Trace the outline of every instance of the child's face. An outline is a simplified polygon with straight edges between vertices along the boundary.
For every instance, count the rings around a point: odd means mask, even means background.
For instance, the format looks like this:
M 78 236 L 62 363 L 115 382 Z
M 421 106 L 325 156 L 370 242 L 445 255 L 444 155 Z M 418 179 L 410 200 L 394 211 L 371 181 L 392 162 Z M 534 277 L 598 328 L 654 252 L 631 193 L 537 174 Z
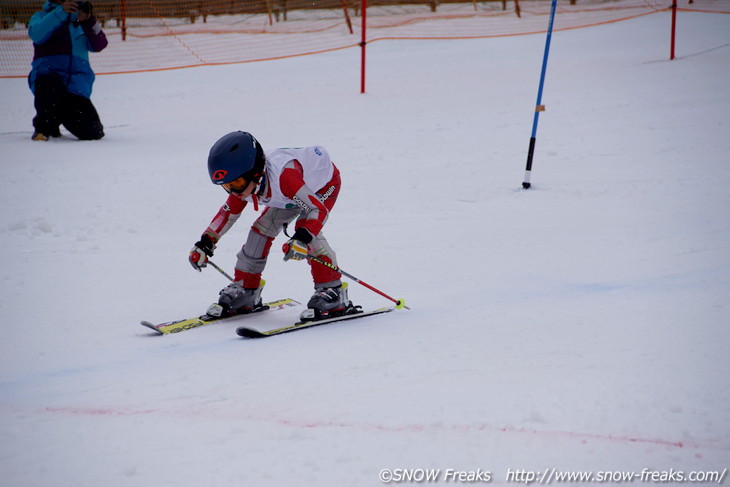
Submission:
M 244 199 L 251 195 L 251 194 L 255 189 L 256 186 L 254 182 L 248 181 L 243 177 L 239 177 L 238 179 L 222 185 L 225 190 L 230 194 L 234 194 Z

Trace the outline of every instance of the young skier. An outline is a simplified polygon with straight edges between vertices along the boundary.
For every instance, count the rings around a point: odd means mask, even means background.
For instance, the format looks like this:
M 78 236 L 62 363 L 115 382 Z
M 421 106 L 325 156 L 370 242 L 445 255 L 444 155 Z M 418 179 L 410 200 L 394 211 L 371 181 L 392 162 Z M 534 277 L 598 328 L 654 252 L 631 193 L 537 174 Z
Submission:
M 296 219 L 295 232 L 283 246 L 284 260 L 304 260 L 310 255 L 336 266 L 336 256 L 322 233 L 322 229 L 336 201 L 341 185 L 340 174 L 325 148 L 318 146 L 299 148 L 278 149 L 265 153 L 258 141 L 250 133 L 239 131 L 222 136 L 211 148 L 208 158 L 208 168 L 211 181 L 225 189 L 230 194 L 189 254 L 189 260 L 194 269 L 200 271 L 212 256 L 217 243 L 236 221 L 248 203 L 252 203 L 256 212 L 260 203 L 266 207 L 252 225 L 245 243 L 238 254 L 233 282 L 220 291 L 218 307 L 212 306 L 208 313 L 219 316 L 251 312 L 262 305 L 261 294 L 264 282 L 261 278 L 274 239 L 288 223 Z M 340 273 L 318 262 L 309 261 L 315 290 L 307 305 L 317 319 L 345 313 L 352 305 L 348 298 L 346 285 L 342 283 Z

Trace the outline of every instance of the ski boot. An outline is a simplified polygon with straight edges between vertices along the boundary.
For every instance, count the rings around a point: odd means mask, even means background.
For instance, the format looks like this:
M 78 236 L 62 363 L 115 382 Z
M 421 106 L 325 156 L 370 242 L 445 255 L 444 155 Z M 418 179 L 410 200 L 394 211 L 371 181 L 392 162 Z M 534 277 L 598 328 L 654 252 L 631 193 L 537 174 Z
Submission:
M 245 314 L 261 310 L 263 307 L 261 296 L 265 281 L 261 279 L 259 288 L 251 289 L 247 289 L 242 286 L 241 282 L 233 282 L 219 292 L 220 296 L 218 302 L 210 306 L 206 314 L 213 317 L 224 317 L 233 316 L 239 314 Z
M 317 289 L 307 304 L 308 309 L 301 313 L 300 318 L 301 321 L 313 321 L 361 312 L 360 306 L 354 306 L 352 302 L 348 299 L 348 284 L 344 283 L 340 286 Z

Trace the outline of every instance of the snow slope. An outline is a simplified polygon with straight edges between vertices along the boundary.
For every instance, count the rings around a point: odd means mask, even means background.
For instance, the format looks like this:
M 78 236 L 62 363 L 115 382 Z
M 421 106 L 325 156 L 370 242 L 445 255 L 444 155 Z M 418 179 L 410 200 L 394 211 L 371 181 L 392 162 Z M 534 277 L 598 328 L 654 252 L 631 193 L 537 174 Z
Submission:
M 368 94 L 358 94 L 358 50 L 261 63 L 98 78 L 93 96 L 109 134 L 102 141 L 81 143 L 68 136 L 45 143 L 31 143 L 32 98 L 24 79 L 0 79 L 0 238 L 3 244 L 0 303 L 0 471 L 7 486 L 378 486 L 381 469 L 441 469 L 452 469 L 491 472 L 492 484 L 505 484 L 511 470 L 722 470 L 730 466 L 729 298 L 730 294 L 730 144 L 729 140 L 730 16 L 681 12 L 676 61 L 668 61 L 668 12 L 608 25 L 554 34 L 530 191 L 521 189 L 545 35 L 465 41 L 383 41 L 369 46 Z M 197 275 L 187 263 L 187 253 L 226 196 L 207 181 L 205 161 L 209 147 L 220 136 L 236 128 L 252 131 L 267 148 L 318 143 L 327 147 L 343 173 L 344 189 L 326 230 L 344 269 L 394 296 L 404 298 L 413 310 L 256 341 L 237 338 L 234 322 L 159 338 L 137 323 L 186 317 L 202 312 L 227 282 L 212 269 Z M 281 262 L 276 241 L 267 271 L 265 298 L 307 299 L 312 289 L 305 263 Z M 219 246 L 214 260 L 230 271 L 254 213 L 246 213 Z M 367 308 L 389 304 L 384 299 L 352 282 L 350 297 Z M 259 315 L 262 327 L 287 323 L 300 310 Z

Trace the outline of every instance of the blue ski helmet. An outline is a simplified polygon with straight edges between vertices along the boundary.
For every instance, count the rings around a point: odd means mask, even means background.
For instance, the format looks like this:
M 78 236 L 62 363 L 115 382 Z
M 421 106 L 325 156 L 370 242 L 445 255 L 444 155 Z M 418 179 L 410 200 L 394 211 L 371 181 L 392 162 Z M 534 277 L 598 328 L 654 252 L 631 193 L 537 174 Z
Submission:
M 236 131 L 222 137 L 211 147 L 208 158 L 208 168 L 211 181 L 217 185 L 229 183 L 241 177 L 249 181 L 258 182 L 264 171 L 265 157 L 262 147 L 256 139 L 248 132 Z

